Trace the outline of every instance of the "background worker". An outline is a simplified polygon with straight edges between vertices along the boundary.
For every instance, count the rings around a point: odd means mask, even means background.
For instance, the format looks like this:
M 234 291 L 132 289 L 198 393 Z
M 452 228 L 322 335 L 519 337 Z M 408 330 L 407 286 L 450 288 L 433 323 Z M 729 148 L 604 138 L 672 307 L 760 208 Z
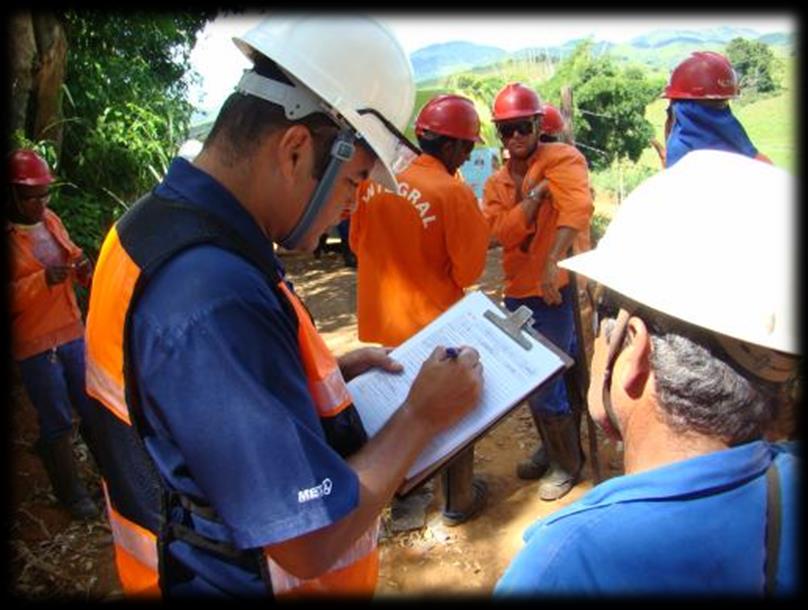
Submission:
M 573 357 L 574 324 L 572 299 L 575 295 L 565 272 L 557 267 L 557 261 L 566 255 L 579 233 L 588 233 L 593 210 L 586 159 L 575 147 L 561 143 L 540 143 L 542 104 L 537 93 L 521 83 L 510 83 L 499 92 L 494 101 L 492 116 L 501 139 L 510 154 L 505 165 L 487 181 L 484 192 L 483 210 L 493 234 L 503 247 L 504 299 L 506 307 L 512 311 L 524 304 L 533 311 L 534 328 Z M 539 496 L 545 500 L 554 500 L 566 494 L 578 480 L 582 464 L 578 419 L 572 411 L 563 379 L 559 379 L 528 397 L 531 413 L 543 442 L 530 459 L 517 465 L 517 475 L 524 479 L 540 479 Z
M 124 443 L 108 443 L 103 450 L 118 568 L 125 590 L 180 595 L 241 596 L 311 594 L 372 595 L 378 574 L 378 519 L 414 460 L 434 435 L 470 411 L 478 401 L 482 380 L 478 352 L 464 347 L 455 361 L 440 347 L 425 361 L 405 402 L 376 436 L 369 440 L 343 382 L 375 366 L 400 371 L 382 348 L 366 348 L 334 358 L 288 283 L 273 250 L 273 241 L 288 249 L 312 252 L 320 235 L 351 205 L 359 182 L 370 177 L 395 189 L 392 167 L 413 157 L 400 130 L 412 112 L 414 88 L 411 66 L 403 49 L 384 26 L 363 17 L 305 16 L 270 17 L 234 41 L 254 63 L 224 104 L 202 150 L 192 163 L 175 158 L 163 182 L 119 219 L 104 243 L 93 287 L 88 325 L 89 387 L 98 402 L 96 413 L 108 440 L 135 430 L 145 451 L 114 454 Z M 159 481 L 143 484 L 136 467 L 145 453 Z M 144 496 L 150 491 L 163 500 L 161 512 Z
M 667 167 L 671 167 L 690 151 L 704 149 L 729 151 L 770 162 L 768 158 L 758 152 L 740 123 L 730 109 L 729 100 L 740 95 L 737 76 L 729 60 L 718 52 L 704 51 L 693 53 L 673 70 L 662 96 L 670 100 L 665 127 L 666 149 L 662 152 L 658 151 Z
M 621 205 L 595 250 L 563 261 L 561 265 L 606 285 L 615 307 L 601 322 L 593 359 L 589 401 L 590 413 L 608 435 L 624 442 L 624 475 L 599 484 L 578 501 L 529 527 L 524 536 L 526 543 L 497 584 L 496 595 L 731 595 L 798 594 L 801 584 L 798 556 L 799 449 L 796 443 L 772 444 L 761 439 L 798 372 L 799 347 L 796 272 L 796 195 L 793 178 L 781 170 L 734 153 L 698 150 L 639 185 Z M 751 276 L 763 282 L 752 295 L 745 280 Z M 766 214 L 760 213 L 760 201 L 767 201 Z M 688 247 L 682 248 L 681 235 L 688 235 Z
M 566 124 L 560 111 L 553 105 L 546 102 L 542 104 L 542 111 L 540 129 L 539 141 L 544 143 L 557 142 L 562 141 L 566 130 Z
M 357 297 L 358 334 L 360 340 L 396 347 L 463 297 L 465 288 L 478 279 L 484 269 L 489 239 L 489 230 L 474 193 L 468 185 L 456 178 L 457 169 L 468 159 L 479 136 L 480 122 L 472 101 L 459 95 L 439 95 L 429 100 L 420 111 L 415 121 L 415 132 L 423 153 L 405 170 L 397 175 L 398 190 L 395 194 L 367 181 L 357 192 L 357 208 L 352 217 L 351 244 L 358 256 Z M 474 445 L 461 452 L 442 473 L 443 503 L 443 522 L 451 527 L 474 517 L 483 508 L 487 493 L 484 481 L 473 477 Z
M 84 327 L 73 286 L 73 281 L 89 287 L 92 268 L 90 261 L 72 241 L 57 214 L 48 208 L 53 177 L 46 161 L 33 150 L 19 149 L 11 152 L 7 163 L 10 186 L 7 195 L 7 213 L 6 234 L 9 246 L 11 269 L 8 290 L 11 316 L 12 354 L 18 365 L 24 387 L 37 413 L 40 434 L 35 447 L 44 464 L 52 488 L 59 502 L 77 519 L 88 519 L 98 516 L 98 510 L 81 481 L 73 452 L 73 407 L 83 417 L 89 405 L 84 389 Z

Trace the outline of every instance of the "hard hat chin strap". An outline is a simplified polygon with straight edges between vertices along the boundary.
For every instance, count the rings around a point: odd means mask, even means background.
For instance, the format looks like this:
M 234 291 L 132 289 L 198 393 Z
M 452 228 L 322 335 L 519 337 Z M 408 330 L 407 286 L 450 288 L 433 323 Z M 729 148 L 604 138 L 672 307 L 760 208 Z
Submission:
M 605 412 L 614 432 L 622 437 L 621 429 L 611 401 L 611 389 L 613 368 L 623 345 L 630 315 L 628 311 L 624 309 L 620 309 L 617 318 L 615 326 L 611 332 L 608 343 L 608 351 L 604 370 L 602 390 L 602 401 Z
M 294 85 L 290 85 L 262 76 L 251 70 L 246 70 L 236 88 L 239 92 L 255 96 L 283 107 L 287 120 L 297 120 L 314 113 L 325 113 L 343 127 L 332 144 L 329 161 L 324 172 L 299 221 L 289 234 L 277 242 L 285 248 L 292 249 L 298 246 L 301 239 L 310 229 L 329 198 L 337 175 L 342 165 L 353 157 L 357 136 L 356 132 L 337 116 L 327 104 L 290 74 L 286 73 Z
M 289 234 L 277 242 L 286 249 L 293 249 L 298 246 L 301 238 L 307 234 L 328 200 L 331 194 L 337 174 L 344 163 L 350 160 L 353 156 L 355 149 L 356 133 L 349 129 L 344 129 L 338 133 L 332 145 L 328 164 L 299 221 Z

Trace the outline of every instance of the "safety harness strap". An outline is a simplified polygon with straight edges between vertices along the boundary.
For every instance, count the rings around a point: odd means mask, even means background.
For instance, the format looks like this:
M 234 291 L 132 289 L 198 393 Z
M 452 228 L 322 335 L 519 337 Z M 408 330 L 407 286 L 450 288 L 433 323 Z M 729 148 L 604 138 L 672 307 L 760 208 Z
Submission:
M 776 584 L 776 577 L 779 561 L 779 552 L 781 532 L 781 495 L 778 468 L 773 460 L 766 473 L 767 489 L 767 520 L 766 527 L 765 596 L 770 597 L 774 595 Z

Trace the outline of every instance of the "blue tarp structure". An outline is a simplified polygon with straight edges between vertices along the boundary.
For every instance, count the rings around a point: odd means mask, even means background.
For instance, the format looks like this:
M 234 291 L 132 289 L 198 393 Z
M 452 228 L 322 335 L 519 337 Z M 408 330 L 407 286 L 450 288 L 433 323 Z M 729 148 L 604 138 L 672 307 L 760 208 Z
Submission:
M 499 166 L 499 152 L 497 148 L 493 147 L 489 148 L 475 148 L 472 152 L 469 160 L 459 168 L 465 182 L 471 187 L 478 199 L 482 199 L 483 193 L 483 187 L 486 180 Z

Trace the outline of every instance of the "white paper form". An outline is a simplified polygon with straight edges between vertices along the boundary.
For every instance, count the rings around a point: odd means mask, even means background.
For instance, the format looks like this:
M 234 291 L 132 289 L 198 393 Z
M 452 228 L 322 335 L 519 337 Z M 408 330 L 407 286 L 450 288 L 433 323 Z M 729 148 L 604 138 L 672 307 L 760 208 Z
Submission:
M 478 435 L 521 399 L 565 365 L 561 357 L 531 336 L 522 333 L 532 344 L 531 350 L 526 350 L 505 332 L 483 316 L 486 310 L 491 310 L 501 317 L 501 311 L 489 298 L 479 291 L 470 293 L 430 324 L 391 352 L 391 356 L 404 366 L 404 373 L 396 374 L 375 369 L 348 382 L 348 388 L 369 436 L 375 435 L 403 402 L 423 362 L 439 344 L 445 347 L 467 345 L 474 347 L 479 353 L 483 368 L 483 389 L 479 405 L 453 426 L 435 437 L 414 462 L 407 474 L 407 479 L 411 479 Z

